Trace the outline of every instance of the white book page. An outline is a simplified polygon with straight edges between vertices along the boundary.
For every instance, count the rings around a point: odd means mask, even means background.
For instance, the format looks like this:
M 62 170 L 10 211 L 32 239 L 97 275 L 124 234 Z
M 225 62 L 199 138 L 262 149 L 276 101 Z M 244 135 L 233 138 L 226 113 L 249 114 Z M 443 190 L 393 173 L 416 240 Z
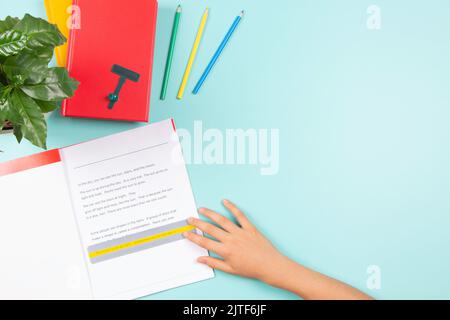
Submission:
M 3 200 L 1 205 L 0 240 L 1 261 L 0 266 L 0 299 L 92 299 L 90 285 L 77 228 L 73 214 L 63 166 L 60 161 L 0 177 L 0 194 Z
M 183 158 L 180 145 L 171 120 L 168 120 L 66 148 L 60 152 L 65 166 L 76 218 L 81 236 L 83 253 L 87 262 L 94 298 L 101 299 L 124 299 L 135 298 L 162 290 L 213 277 L 213 270 L 196 262 L 197 257 L 209 255 L 207 251 L 191 243 L 182 236 L 183 231 L 192 231 L 185 221 L 189 216 L 197 216 L 197 210 Z

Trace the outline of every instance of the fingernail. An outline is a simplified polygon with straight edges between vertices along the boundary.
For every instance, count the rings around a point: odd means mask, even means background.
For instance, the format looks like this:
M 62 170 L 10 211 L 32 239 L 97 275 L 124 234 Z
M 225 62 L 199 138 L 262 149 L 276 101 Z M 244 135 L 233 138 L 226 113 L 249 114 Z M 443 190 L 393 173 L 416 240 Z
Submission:
M 188 232 L 184 232 L 182 233 L 183 237 L 188 238 L 189 237 L 189 233 Z
M 204 258 L 202 257 L 200 257 L 196 260 L 200 263 L 204 263 Z
M 230 201 L 226 199 L 223 199 L 223 203 L 228 204 L 230 203 Z
M 190 216 L 187 220 L 188 223 L 191 224 L 195 222 L 195 219 L 191 217 Z
M 202 213 L 203 211 L 204 213 L 205 208 L 201 207 L 199 209 L 198 207 L 198 212 Z

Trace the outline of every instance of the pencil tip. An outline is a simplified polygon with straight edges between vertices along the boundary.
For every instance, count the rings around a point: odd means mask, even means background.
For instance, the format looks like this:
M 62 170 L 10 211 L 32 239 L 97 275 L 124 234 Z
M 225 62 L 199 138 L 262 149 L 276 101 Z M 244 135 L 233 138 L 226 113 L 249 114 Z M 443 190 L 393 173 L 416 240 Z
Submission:
M 245 12 L 243 9 L 240 14 L 240 17 L 243 17 Z
M 177 12 L 181 12 L 182 10 L 182 9 L 181 5 L 178 5 L 177 8 Z

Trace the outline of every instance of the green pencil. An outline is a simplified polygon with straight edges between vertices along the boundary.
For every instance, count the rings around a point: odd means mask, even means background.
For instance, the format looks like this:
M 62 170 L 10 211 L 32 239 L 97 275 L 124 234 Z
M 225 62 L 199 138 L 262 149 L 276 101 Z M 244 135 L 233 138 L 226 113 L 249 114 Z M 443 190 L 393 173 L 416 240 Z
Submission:
M 172 31 L 172 35 L 171 36 L 169 49 L 166 63 L 164 76 L 162 88 L 160 98 L 162 100 L 164 100 L 166 96 L 168 83 L 170 75 L 171 66 L 172 64 L 173 56 L 176 40 L 178 28 L 182 10 L 181 5 L 178 5 L 175 15 L 174 20 Z

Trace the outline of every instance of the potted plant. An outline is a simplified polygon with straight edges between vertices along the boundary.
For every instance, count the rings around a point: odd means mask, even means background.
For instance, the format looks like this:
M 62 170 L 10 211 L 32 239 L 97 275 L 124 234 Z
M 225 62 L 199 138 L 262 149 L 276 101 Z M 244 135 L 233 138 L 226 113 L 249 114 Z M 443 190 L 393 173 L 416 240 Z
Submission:
M 26 14 L 22 19 L 7 17 L 0 21 L 0 130 L 11 126 L 19 144 L 23 137 L 38 147 L 46 149 L 47 127 L 44 114 L 55 110 L 61 101 L 72 96 L 77 88 L 79 83 L 75 80 L 70 78 L 66 69 L 59 67 L 49 67 L 48 65 L 53 56 L 54 48 L 65 43 L 66 39 L 55 25 L 49 23 L 45 20 Z

